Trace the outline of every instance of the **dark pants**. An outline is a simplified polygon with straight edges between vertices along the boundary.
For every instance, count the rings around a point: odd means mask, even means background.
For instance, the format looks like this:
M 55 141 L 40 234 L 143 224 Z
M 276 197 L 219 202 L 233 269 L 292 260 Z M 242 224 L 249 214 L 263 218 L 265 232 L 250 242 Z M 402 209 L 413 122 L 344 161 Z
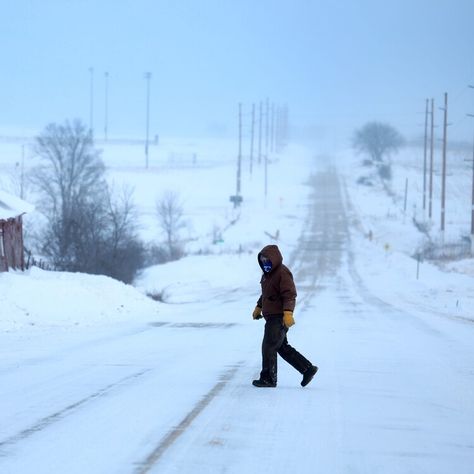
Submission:
M 301 354 L 288 344 L 287 335 L 288 329 L 284 326 L 282 316 L 269 316 L 265 325 L 264 336 L 262 344 L 262 370 L 260 375 L 260 379 L 264 379 L 276 384 L 277 382 L 277 353 L 298 371 L 303 374 L 312 364 Z

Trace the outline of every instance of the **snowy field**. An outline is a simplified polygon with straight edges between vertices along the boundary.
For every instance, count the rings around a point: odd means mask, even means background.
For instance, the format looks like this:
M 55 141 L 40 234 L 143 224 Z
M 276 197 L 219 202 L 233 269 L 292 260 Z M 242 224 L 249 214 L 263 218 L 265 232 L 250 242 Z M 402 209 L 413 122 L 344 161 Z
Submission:
M 431 313 L 441 313 L 474 321 L 474 292 L 472 281 L 474 274 L 474 263 L 472 259 L 442 261 L 436 266 L 426 260 L 421 259 L 419 265 L 415 254 L 431 242 L 439 245 L 443 242 L 456 244 L 469 237 L 471 213 L 472 169 L 463 153 L 459 152 L 448 155 L 446 203 L 446 222 L 444 236 L 440 229 L 441 188 L 440 163 L 440 152 L 436 152 L 435 158 L 432 205 L 432 220 L 428 216 L 428 188 L 425 212 L 423 209 L 423 149 L 407 148 L 393 159 L 393 175 L 388 194 L 370 169 L 361 165 L 361 158 L 347 152 L 344 159 L 351 165 L 342 170 L 347 188 L 349 206 L 353 221 L 355 251 L 361 275 L 371 288 L 377 289 L 377 294 L 385 301 L 409 308 L 418 308 Z M 427 234 L 420 232 L 413 223 L 414 217 L 418 222 L 425 223 L 428 230 Z M 371 178 L 372 186 L 357 185 L 357 180 L 363 176 Z M 405 189 L 408 181 L 407 199 L 405 207 Z
M 357 179 L 370 173 L 350 150 L 328 152 L 293 145 L 280 155 L 272 154 L 268 170 L 268 196 L 263 195 L 264 166 L 255 162 L 251 176 L 249 160 L 242 162 L 242 208 L 234 209 L 228 199 L 236 190 L 236 147 L 234 143 L 172 140 L 151 148 L 150 169 L 145 171 L 143 150 L 136 146 L 102 146 L 111 184 L 132 186 L 140 215 L 141 237 L 150 243 L 162 239 L 154 210 L 156 200 L 167 190 L 178 190 L 188 223 L 183 233 L 190 255 L 178 261 L 145 269 L 131 287 L 102 276 L 46 272 L 38 269 L 0 274 L 0 406 L 0 473 L 129 473 L 133 472 L 328 473 L 471 473 L 474 462 L 474 349 L 474 268 L 471 259 L 444 264 L 442 268 L 425 260 L 418 267 L 413 255 L 429 238 L 416 229 L 411 217 L 422 217 L 422 150 L 406 149 L 394 158 L 391 196 L 374 177 L 372 186 L 357 185 Z M 321 368 L 313 382 L 302 390 L 299 375 L 280 360 L 278 388 L 260 391 L 250 385 L 259 372 L 262 325 L 250 318 L 259 293 L 256 253 L 277 234 L 285 262 L 294 272 L 299 295 L 289 342 Z M 456 240 L 469 232 L 470 182 L 466 163 L 452 155 L 448 187 L 446 239 Z M 2 185 L 12 191 L 18 183 L 19 145 L 0 144 L 0 169 Z M 437 175 L 430 238 L 439 241 L 439 179 Z M 162 293 L 164 302 L 154 302 L 145 293 Z M 409 193 L 405 213 L 404 196 L 406 177 Z M 217 228 L 223 241 L 212 243 Z M 35 160 L 26 152 L 26 168 Z

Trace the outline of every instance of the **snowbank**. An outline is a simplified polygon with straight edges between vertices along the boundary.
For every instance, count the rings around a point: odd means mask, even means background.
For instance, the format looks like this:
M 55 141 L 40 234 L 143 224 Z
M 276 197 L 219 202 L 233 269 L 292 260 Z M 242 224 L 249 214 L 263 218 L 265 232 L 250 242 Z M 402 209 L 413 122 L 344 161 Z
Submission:
M 128 321 L 154 321 L 159 315 L 159 304 L 148 298 L 133 287 L 122 283 L 108 277 L 75 273 L 44 271 L 38 268 L 32 268 L 25 272 L 17 272 L 0 273 L 0 331 L 22 329 L 29 326 L 52 327 L 65 327 L 107 324 Z
M 249 298 L 245 305 L 253 306 L 260 276 L 255 254 L 265 245 L 277 241 L 288 263 L 304 225 L 306 196 L 310 189 L 306 184 L 314 162 L 312 153 L 304 147 L 290 146 L 283 155 L 273 156 L 267 170 L 268 190 L 264 193 L 265 167 L 255 159 L 251 173 L 248 157 L 243 159 L 241 186 L 243 204 L 235 210 L 229 200 L 230 195 L 235 194 L 236 172 L 235 142 L 196 141 L 188 142 L 168 141 L 152 149 L 150 167 L 147 171 L 141 161 L 142 147 L 103 145 L 103 157 L 108 169 L 108 179 L 115 187 L 123 185 L 134 187 L 134 199 L 138 212 L 141 238 L 146 242 L 159 243 L 162 237 L 155 209 L 156 201 L 167 190 L 177 191 L 182 201 L 187 226 L 180 237 L 187 240 L 186 249 L 191 255 L 178 261 L 145 269 L 136 282 L 137 289 L 106 277 L 58 272 L 47 272 L 34 268 L 27 272 L 0 274 L 0 331 L 26 328 L 88 326 L 130 321 L 153 321 L 159 318 L 168 321 L 180 318 L 177 303 L 213 302 L 213 298 L 239 294 L 239 298 Z M 158 296 L 170 304 L 164 305 L 151 299 L 147 294 Z M 39 212 L 27 218 L 33 227 Z M 188 311 L 183 311 L 182 318 L 190 318 Z

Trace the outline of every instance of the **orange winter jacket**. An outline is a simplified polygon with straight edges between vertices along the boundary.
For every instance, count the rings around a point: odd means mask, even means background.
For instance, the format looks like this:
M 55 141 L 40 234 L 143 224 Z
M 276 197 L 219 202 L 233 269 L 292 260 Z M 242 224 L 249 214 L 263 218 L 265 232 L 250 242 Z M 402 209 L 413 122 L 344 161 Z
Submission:
M 262 249 L 258 256 L 258 262 L 263 271 L 261 260 L 261 256 L 265 257 L 270 260 L 272 264 L 272 270 L 268 273 L 263 273 L 260 283 L 261 285 L 261 294 L 256 305 L 262 308 L 262 313 L 264 317 L 276 315 L 282 315 L 284 310 L 294 311 L 297 294 L 291 271 L 282 263 L 283 258 L 277 245 L 268 245 Z

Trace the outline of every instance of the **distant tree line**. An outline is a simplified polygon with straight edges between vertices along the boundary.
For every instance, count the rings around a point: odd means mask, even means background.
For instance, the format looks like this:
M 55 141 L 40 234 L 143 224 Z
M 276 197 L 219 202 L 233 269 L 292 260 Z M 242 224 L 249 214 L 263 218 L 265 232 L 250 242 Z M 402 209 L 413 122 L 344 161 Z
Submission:
M 183 253 L 179 249 L 178 234 L 182 224 L 182 209 L 179 205 L 177 195 L 170 194 L 157 203 L 157 216 L 166 236 L 166 242 L 162 247 L 154 245 L 147 248 L 138 236 L 137 210 L 133 202 L 133 192 L 128 188 L 113 190 L 107 183 L 105 177 L 105 167 L 99 151 L 95 149 L 91 132 L 79 121 L 51 124 L 36 139 L 34 150 L 41 163 L 31 172 L 31 181 L 39 196 L 38 207 L 46 219 L 38 238 L 38 250 L 56 270 L 102 274 L 130 283 L 138 271 L 148 263 L 158 263 L 179 257 Z

